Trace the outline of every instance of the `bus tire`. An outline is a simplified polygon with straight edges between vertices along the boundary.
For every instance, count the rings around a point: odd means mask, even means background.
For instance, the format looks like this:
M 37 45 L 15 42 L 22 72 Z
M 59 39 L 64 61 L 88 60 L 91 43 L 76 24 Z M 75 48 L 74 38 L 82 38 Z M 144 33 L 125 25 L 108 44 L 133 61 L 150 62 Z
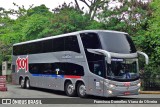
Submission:
M 25 88 L 25 82 L 23 78 L 21 78 L 20 83 L 21 88 Z
M 30 80 L 27 78 L 25 81 L 25 86 L 28 90 L 30 87 Z
M 80 82 L 77 87 L 77 93 L 79 97 L 83 98 L 87 97 L 86 91 L 86 87 L 85 87 L 84 83 Z
M 71 82 L 67 82 L 65 85 L 65 92 L 68 96 L 72 97 L 75 96 L 76 92 L 72 83 Z

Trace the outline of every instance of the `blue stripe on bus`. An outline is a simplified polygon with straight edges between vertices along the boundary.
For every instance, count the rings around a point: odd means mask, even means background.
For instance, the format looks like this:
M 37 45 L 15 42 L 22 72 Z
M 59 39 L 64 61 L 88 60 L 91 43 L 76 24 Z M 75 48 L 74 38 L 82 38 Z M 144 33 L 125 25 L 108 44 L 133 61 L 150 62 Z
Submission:
M 43 77 L 47 77 L 60 78 L 64 78 L 64 75 L 54 75 L 42 74 L 32 74 L 32 76 L 38 76 Z

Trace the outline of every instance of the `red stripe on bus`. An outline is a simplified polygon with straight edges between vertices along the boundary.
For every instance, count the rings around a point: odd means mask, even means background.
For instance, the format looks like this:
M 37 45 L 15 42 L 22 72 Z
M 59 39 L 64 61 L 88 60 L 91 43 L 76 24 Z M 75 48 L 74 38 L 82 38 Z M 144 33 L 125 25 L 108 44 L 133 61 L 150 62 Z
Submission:
M 80 76 L 75 76 L 69 75 L 65 75 L 64 78 L 74 78 L 77 79 L 82 77 Z

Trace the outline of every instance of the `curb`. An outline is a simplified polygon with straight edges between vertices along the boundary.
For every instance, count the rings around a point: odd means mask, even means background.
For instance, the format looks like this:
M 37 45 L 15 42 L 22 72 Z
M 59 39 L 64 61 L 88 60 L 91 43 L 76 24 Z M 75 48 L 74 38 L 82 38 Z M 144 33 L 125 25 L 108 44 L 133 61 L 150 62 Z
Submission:
M 160 94 L 160 91 L 141 91 L 138 93 L 143 94 Z

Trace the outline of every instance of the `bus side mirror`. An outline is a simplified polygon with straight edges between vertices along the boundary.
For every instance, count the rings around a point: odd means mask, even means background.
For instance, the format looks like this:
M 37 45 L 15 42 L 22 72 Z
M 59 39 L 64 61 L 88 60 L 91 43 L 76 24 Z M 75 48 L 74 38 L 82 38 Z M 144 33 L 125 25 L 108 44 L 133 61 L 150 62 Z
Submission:
M 110 64 L 111 64 L 111 56 L 109 52 L 101 49 L 87 49 L 88 52 L 96 54 L 103 55 L 105 56 L 105 60 L 107 60 L 107 63 Z
M 143 52 L 137 51 L 137 53 L 144 56 L 145 57 L 145 61 L 148 66 L 149 60 L 149 58 L 147 54 Z

